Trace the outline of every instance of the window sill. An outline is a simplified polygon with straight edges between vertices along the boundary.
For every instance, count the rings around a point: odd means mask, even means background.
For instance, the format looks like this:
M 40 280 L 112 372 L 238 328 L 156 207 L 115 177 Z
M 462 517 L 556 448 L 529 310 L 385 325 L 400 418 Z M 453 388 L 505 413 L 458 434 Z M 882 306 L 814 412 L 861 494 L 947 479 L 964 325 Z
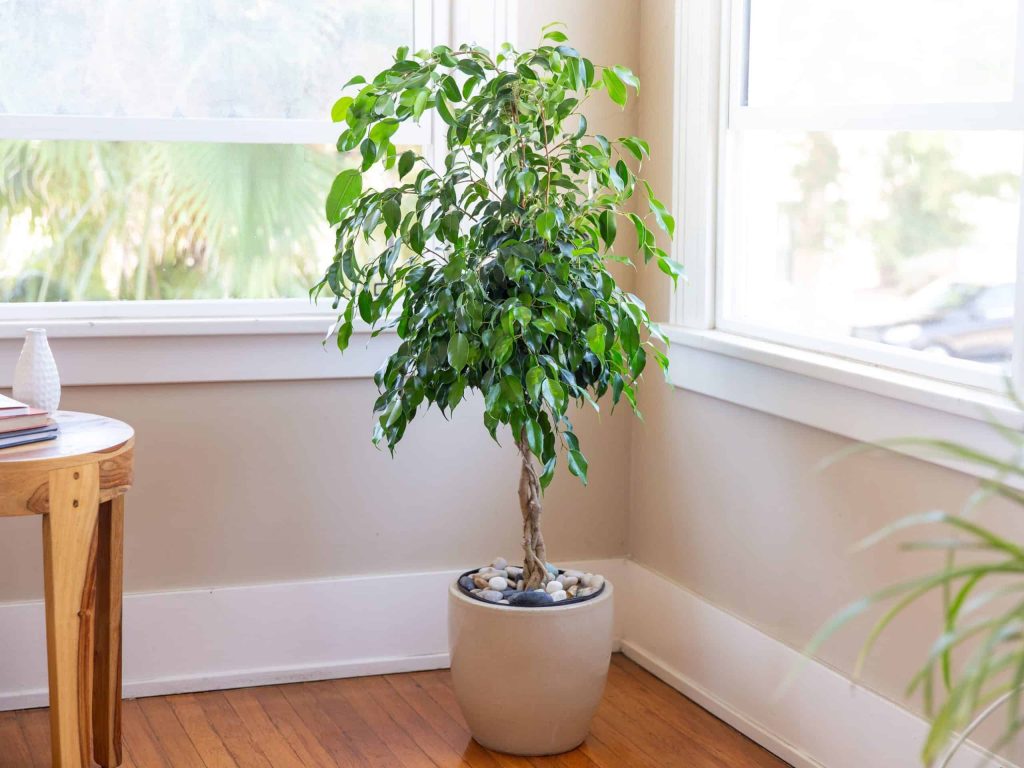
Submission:
M 1008 453 L 1007 444 L 989 424 L 993 418 L 1015 429 L 1024 429 L 1024 416 L 1007 397 L 994 392 L 950 383 L 859 362 L 722 332 L 666 327 L 670 342 L 671 373 L 673 385 L 863 442 L 906 437 L 950 438 L 1002 456 Z M 907 449 L 902 451 L 922 459 L 977 475 L 981 472 L 973 467 L 927 452 Z
M 371 377 L 397 342 L 394 333 L 385 333 L 372 340 L 367 327 L 357 327 L 344 357 L 333 348 L 333 342 L 321 343 L 334 318 L 332 313 L 316 312 L 290 315 L 219 317 L 175 317 L 130 319 L 0 321 L 0 387 L 9 387 L 26 328 L 46 327 L 64 386 L 365 378 Z

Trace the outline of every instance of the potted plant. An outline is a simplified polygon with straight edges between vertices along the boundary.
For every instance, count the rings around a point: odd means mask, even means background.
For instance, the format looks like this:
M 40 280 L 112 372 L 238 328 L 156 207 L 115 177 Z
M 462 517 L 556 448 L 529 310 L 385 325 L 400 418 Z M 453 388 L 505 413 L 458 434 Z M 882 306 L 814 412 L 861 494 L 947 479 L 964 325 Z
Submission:
M 651 355 L 665 371 L 669 361 L 655 343 L 666 341 L 638 298 L 617 286 L 608 262 L 633 263 L 620 228 L 636 234 L 635 251 L 675 279 L 681 270 L 655 242 L 654 224 L 672 236 L 675 220 L 637 173 L 650 149 L 639 137 L 612 139 L 590 132 L 582 107 L 601 92 L 622 107 L 639 81 L 627 68 L 597 66 L 568 45 L 565 34 L 552 24 L 538 48 L 521 52 L 504 43 L 496 54 L 473 45 L 416 52 L 400 47 L 392 65 L 372 78 L 354 77 L 331 112 L 345 126 L 337 143 L 342 153 L 358 149 L 363 162 L 338 174 L 327 198 L 326 215 L 336 232 L 336 257 L 312 293 L 331 292 L 340 315 L 331 332 L 344 352 L 358 319 L 378 333 L 394 328 L 400 344 L 374 376 L 379 390 L 373 439 L 393 451 L 416 415 L 432 405 L 450 415 L 474 389 L 483 396 L 485 427 L 497 442 L 507 429 L 522 459 L 518 491 L 522 513 L 524 562 L 520 568 L 500 560 L 463 576 L 450 590 L 449 628 L 453 682 L 473 735 L 485 746 L 519 754 L 556 754 L 582 742 L 603 690 L 611 649 L 612 586 L 598 575 L 560 572 L 549 564 L 540 525 L 543 493 L 561 462 L 586 484 L 588 464 L 572 426 L 571 406 L 595 407 L 608 391 L 614 407 L 623 397 L 636 411 L 636 385 Z M 392 140 L 402 121 L 416 121 L 432 109 L 447 126 L 447 146 L 436 166 L 413 150 L 398 151 Z M 398 176 L 392 187 L 366 189 L 363 176 L 378 162 Z M 629 204 L 636 192 L 645 200 L 645 215 L 634 213 Z M 544 702 L 558 702 L 556 715 Z

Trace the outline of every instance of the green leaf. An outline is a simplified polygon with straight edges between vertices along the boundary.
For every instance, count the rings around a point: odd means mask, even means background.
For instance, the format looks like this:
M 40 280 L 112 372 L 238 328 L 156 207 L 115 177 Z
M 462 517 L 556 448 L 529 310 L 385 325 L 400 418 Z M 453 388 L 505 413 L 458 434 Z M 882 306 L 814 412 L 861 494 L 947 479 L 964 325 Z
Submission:
M 367 289 L 360 292 L 358 299 L 358 306 L 361 319 L 366 323 L 369 324 L 373 321 L 372 312 L 373 298 L 371 294 Z
M 394 118 L 388 118 L 377 123 L 369 132 L 369 137 L 378 147 L 388 141 L 398 129 L 399 125 L 399 121 Z
M 615 66 L 611 68 L 622 82 L 634 88 L 638 93 L 639 89 L 639 80 L 633 72 L 627 68 L 622 66 Z
M 543 39 L 547 39 L 552 40 L 560 43 L 565 42 L 569 39 L 564 33 L 558 30 L 552 30 L 543 35 Z
M 545 370 L 539 366 L 535 366 L 528 370 L 526 376 L 527 390 L 531 399 L 538 402 L 541 398 L 541 394 L 542 386 L 546 378 Z
M 564 413 L 567 403 L 565 391 L 563 387 L 559 382 L 552 379 L 545 379 L 542 386 L 542 393 L 551 410 L 557 414 Z
M 603 324 L 598 323 L 591 326 L 587 332 L 587 336 L 588 346 L 598 358 L 604 359 L 606 343 L 606 329 Z
M 359 171 L 355 169 L 347 169 L 338 174 L 333 183 L 326 202 L 326 218 L 331 225 L 337 224 L 341 218 L 341 212 L 357 199 L 362 190 L 362 177 Z
M 678 262 L 666 257 L 659 257 L 658 262 L 658 266 L 660 270 L 672 278 L 673 282 L 677 282 L 678 278 L 683 275 L 684 271 L 683 266 Z
M 533 420 L 528 420 L 524 426 L 526 432 L 528 444 L 532 453 L 537 457 L 541 457 L 543 453 L 544 435 L 543 430 L 539 423 Z
M 453 409 L 462 401 L 466 386 L 466 381 L 462 378 L 458 378 L 452 385 L 448 393 L 447 402 L 450 409 Z
M 353 102 L 352 96 L 343 96 L 336 101 L 332 108 L 331 113 L 332 121 L 336 123 L 345 121 L 349 108 Z
M 554 211 L 550 210 L 546 210 L 537 217 L 536 222 L 537 231 L 540 236 L 547 240 L 552 241 L 557 221 Z
M 385 223 L 388 230 L 393 233 L 397 231 L 399 227 L 401 218 L 401 206 L 396 200 L 390 199 L 385 202 L 382 207 L 382 212 Z
M 602 73 L 602 80 L 612 101 L 621 106 L 625 106 L 627 98 L 627 92 L 626 87 L 619 75 L 612 69 L 605 67 Z
M 570 450 L 568 454 L 568 465 L 571 473 L 576 476 L 582 481 L 585 486 L 588 482 L 587 477 L 588 467 L 588 463 L 584 455 L 579 450 Z
M 606 210 L 601 212 L 599 222 L 600 236 L 605 243 L 607 248 L 611 248 L 616 238 L 617 232 L 616 213 L 612 210 Z
M 403 178 L 413 167 L 417 158 L 416 152 L 412 150 L 407 150 L 401 154 L 398 164 L 398 169 L 399 179 Z
M 456 125 L 456 121 L 451 111 L 444 94 L 440 93 L 436 93 L 436 105 L 437 111 L 445 122 L 452 126 Z
M 453 369 L 460 372 L 465 366 L 469 356 L 470 344 L 466 335 L 462 333 L 457 333 L 449 340 L 447 355 L 448 360 Z

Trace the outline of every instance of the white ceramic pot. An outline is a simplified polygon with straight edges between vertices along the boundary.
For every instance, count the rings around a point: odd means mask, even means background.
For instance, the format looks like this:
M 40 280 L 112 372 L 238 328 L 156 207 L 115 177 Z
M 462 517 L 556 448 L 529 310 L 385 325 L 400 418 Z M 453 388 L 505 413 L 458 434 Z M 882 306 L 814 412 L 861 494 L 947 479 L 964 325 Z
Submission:
M 451 586 L 449 597 L 449 642 L 452 678 L 456 697 L 474 738 L 488 749 L 519 755 L 552 755 L 572 750 L 585 740 L 604 691 L 612 648 L 613 614 L 613 588 L 608 580 L 598 596 L 582 602 L 530 608 L 488 603 L 467 596 L 456 583 Z
M 58 371 L 52 352 L 49 346 L 45 329 L 29 329 L 19 358 L 16 364 L 13 381 L 13 397 L 18 400 L 32 407 L 41 409 L 53 414 L 58 408 L 61 395 L 61 389 Z

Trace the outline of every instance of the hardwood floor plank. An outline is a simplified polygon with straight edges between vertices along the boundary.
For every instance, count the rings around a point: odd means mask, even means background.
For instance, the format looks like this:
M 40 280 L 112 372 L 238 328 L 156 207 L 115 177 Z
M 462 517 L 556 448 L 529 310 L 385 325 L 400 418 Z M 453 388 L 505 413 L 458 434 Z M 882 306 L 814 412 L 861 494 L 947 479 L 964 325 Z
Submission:
M 124 702 L 124 768 L 662 768 L 679 765 L 688 768 L 787 768 L 783 762 L 624 657 L 614 656 L 607 688 L 587 739 L 577 750 L 558 756 L 527 758 L 490 752 L 472 739 L 456 701 L 449 671 L 442 670 L 130 700 Z M 49 715 L 45 709 L 0 713 L 0 768 L 50 768 Z
M 28 764 L 33 768 L 51 768 L 49 715 L 47 709 L 36 709 L 17 712 L 17 719 L 24 739 L 29 749 L 31 763 Z
M 165 697 L 154 697 L 138 700 L 139 705 L 168 762 L 175 768 L 207 768 L 188 735 Z
M 334 758 L 309 727 L 306 722 L 301 719 L 279 688 L 273 687 L 262 687 L 251 689 L 266 713 L 284 738 L 300 758 L 304 766 L 311 768 L 347 768 L 348 762 L 340 763 Z
M 237 764 L 219 736 L 214 730 L 195 695 L 187 694 L 168 697 L 169 705 L 199 754 L 207 768 L 237 768 Z
M 319 705 L 308 686 L 304 684 L 283 685 L 279 689 L 300 718 L 316 736 L 321 745 L 327 750 L 338 765 L 347 768 L 358 768 L 369 767 L 369 763 L 361 754 L 349 734 L 337 726 Z
M 366 678 L 350 678 L 337 688 L 353 709 L 400 761 L 396 764 L 409 768 L 436 768 L 436 764 L 430 758 L 396 722 L 388 711 L 383 708 L 373 697 Z M 448 768 L 447 764 L 439 768 Z
M 198 694 L 197 699 L 210 724 L 239 768 L 274 768 L 256 745 L 248 731 L 223 694 L 218 692 Z
M 138 700 L 123 701 L 122 710 L 124 748 L 136 764 L 148 768 L 178 768 L 169 765 L 139 705 Z
M 32 759 L 29 746 L 26 742 L 16 714 L 11 712 L 0 712 L 0 742 L 3 746 L 0 750 L 0 768 L 24 768 L 32 764 Z

